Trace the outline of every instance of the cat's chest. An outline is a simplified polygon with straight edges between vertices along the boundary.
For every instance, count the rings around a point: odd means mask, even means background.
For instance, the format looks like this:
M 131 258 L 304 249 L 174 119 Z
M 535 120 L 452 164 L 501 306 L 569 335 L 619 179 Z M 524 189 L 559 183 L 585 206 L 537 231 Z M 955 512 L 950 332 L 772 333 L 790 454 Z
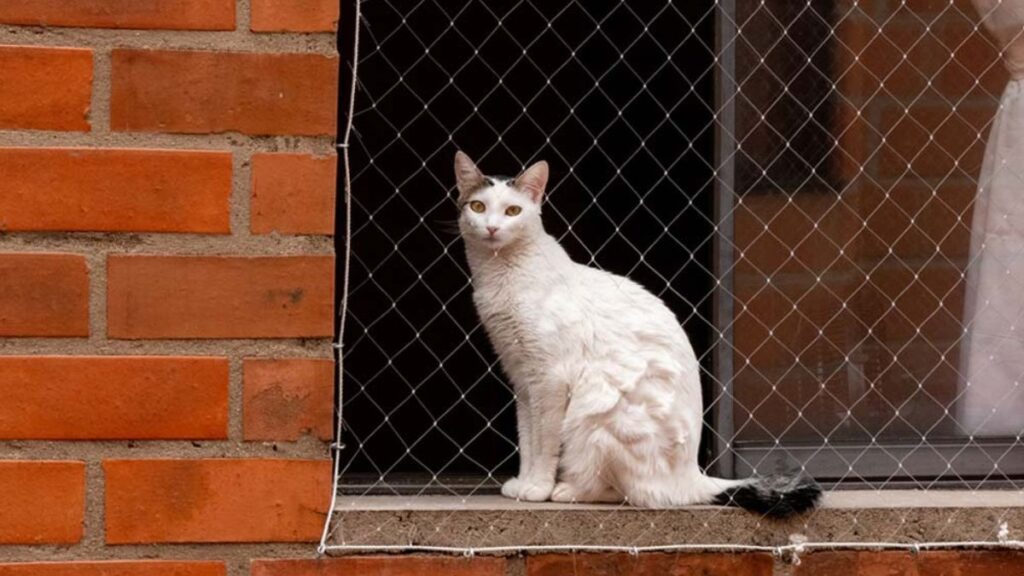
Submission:
M 489 335 L 499 352 L 504 355 L 536 352 L 535 348 L 550 351 L 553 339 L 563 336 L 578 315 L 575 311 L 579 304 L 569 296 L 565 286 L 528 284 L 510 281 L 502 283 L 497 283 L 478 289 L 474 292 L 474 298 L 479 315 Z

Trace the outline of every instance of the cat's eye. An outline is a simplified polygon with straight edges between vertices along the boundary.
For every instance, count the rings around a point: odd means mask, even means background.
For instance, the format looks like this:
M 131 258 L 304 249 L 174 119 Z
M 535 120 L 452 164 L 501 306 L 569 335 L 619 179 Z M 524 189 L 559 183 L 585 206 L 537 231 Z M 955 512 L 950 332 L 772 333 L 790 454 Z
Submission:
M 472 201 L 469 205 L 470 209 L 474 212 L 478 213 L 482 213 L 486 211 L 486 207 L 484 203 L 480 201 Z
M 506 208 L 505 213 L 508 216 L 516 216 L 520 214 L 523 209 L 519 206 L 514 205 Z

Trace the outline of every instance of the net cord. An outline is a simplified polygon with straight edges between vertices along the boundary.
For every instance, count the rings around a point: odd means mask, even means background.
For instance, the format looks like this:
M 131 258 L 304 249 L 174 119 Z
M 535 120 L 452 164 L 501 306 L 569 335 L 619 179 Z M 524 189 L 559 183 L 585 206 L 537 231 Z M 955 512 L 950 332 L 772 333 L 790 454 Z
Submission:
M 336 352 L 336 367 L 337 371 L 335 397 L 339 413 L 337 414 L 334 441 L 331 445 L 332 463 L 332 484 L 330 502 L 317 551 L 321 555 L 326 554 L 339 488 L 340 476 L 342 424 L 340 409 L 343 390 L 343 362 L 344 358 L 343 345 L 348 305 L 352 231 L 352 211 L 351 207 L 352 187 L 349 147 L 353 124 L 358 80 L 359 46 L 361 23 L 361 0 L 355 0 L 355 21 L 353 43 L 349 101 L 342 141 L 337 146 L 343 164 L 344 178 L 344 220 L 345 235 L 344 243 L 342 288 L 339 301 L 338 313 L 340 317 L 337 338 L 333 345 Z

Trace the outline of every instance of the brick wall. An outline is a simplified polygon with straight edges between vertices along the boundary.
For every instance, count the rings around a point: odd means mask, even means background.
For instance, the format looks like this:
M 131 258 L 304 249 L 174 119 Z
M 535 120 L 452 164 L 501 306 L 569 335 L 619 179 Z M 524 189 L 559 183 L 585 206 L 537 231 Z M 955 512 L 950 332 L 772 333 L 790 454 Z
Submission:
M 132 574 L 212 576 L 249 573 L 250 558 L 312 558 L 328 505 L 331 482 L 328 442 L 333 432 L 334 206 L 336 162 L 333 150 L 340 68 L 336 49 L 337 1 L 312 0 L 37 0 L 0 3 L 0 563 L 0 574 Z

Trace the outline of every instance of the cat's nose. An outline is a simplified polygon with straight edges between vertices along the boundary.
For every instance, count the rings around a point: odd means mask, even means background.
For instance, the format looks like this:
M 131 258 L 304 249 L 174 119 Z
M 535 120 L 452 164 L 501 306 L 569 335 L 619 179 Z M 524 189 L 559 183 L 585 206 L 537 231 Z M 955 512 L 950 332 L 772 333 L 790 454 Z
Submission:
M 498 230 L 498 227 L 492 227 L 488 226 L 486 228 L 490 236 L 494 236 Z

